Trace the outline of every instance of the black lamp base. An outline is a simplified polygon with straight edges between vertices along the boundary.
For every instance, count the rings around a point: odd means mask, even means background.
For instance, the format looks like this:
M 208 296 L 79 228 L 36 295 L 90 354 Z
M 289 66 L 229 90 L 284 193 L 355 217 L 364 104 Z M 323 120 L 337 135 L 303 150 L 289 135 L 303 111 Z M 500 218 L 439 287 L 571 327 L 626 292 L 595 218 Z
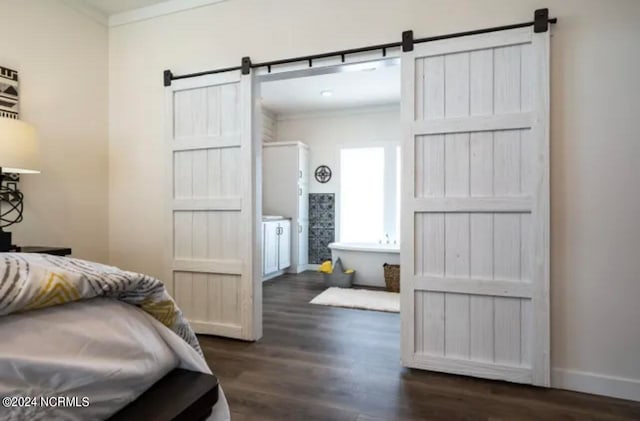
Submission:
M 12 247 L 12 233 L 10 232 L 6 232 L 0 229 L 0 252 L 6 252 L 11 251 Z

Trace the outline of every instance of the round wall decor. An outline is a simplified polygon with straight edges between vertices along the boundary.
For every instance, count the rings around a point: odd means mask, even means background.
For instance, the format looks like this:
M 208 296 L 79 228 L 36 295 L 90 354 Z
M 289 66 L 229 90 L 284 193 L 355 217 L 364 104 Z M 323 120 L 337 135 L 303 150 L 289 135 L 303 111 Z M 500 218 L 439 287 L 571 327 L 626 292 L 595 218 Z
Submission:
M 332 174 L 331 170 L 328 166 L 324 165 L 319 165 L 316 169 L 314 173 L 315 179 L 320 183 L 327 183 L 331 178 Z

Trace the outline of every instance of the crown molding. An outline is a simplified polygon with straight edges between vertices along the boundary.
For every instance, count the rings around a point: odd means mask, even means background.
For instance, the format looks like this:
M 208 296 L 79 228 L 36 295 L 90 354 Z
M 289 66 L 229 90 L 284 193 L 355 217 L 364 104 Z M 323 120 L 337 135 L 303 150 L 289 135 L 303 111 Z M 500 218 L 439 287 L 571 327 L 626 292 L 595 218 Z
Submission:
M 108 17 L 108 27 L 115 27 L 155 18 L 161 16 L 171 14 L 188 10 L 220 3 L 229 0 L 168 0 L 163 2 L 148 6 L 120 13 L 114 14 Z
M 108 25 L 108 16 L 100 10 L 89 4 L 81 0 L 63 0 L 63 3 L 72 9 L 100 24 L 106 26 Z

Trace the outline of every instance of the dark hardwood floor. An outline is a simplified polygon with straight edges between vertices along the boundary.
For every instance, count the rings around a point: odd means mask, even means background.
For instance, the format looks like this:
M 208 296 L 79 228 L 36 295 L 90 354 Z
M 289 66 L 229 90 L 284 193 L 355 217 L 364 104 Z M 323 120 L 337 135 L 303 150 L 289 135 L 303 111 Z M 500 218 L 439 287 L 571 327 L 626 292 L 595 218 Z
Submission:
M 311 299 L 325 289 L 318 274 L 309 272 L 299 275 L 287 275 L 264 283 L 264 337 L 255 344 L 208 336 L 200 336 L 200 341 L 209 365 L 218 377 L 229 402 L 233 421 L 252 420 L 336 420 L 369 421 L 389 420 L 526 419 L 535 420 L 640 419 L 640 403 L 552 389 L 545 389 L 402 368 L 399 359 L 399 314 L 335 308 L 307 304 Z

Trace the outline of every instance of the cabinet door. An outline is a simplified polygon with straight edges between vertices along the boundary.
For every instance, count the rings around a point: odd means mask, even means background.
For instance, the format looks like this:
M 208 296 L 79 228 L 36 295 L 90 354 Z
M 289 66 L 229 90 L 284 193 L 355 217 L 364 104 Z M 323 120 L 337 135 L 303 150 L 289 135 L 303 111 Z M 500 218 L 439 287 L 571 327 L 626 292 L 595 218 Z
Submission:
M 298 213 L 297 217 L 299 221 L 308 221 L 308 213 L 309 177 L 309 152 L 307 148 L 299 147 L 298 150 L 298 181 L 297 185 Z
M 306 147 L 298 146 L 298 181 L 304 183 L 309 183 L 309 151 Z
M 298 184 L 298 220 L 303 221 L 308 221 L 309 217 L 309 186 L 306 182 L 305 184 Z
M 291 266 L 291 225 L 289 221 L 282 221 L 279 225 L 280 229 L 279 242 L 279 248 L 278 269 L 282 270 L 290 266 Z
M 309 243 L 308 235 L 309 225 L 308 221 L 300 221 L 298 224 L 298 252 L 298 271 L 305 270 L 308 263 L 308 241 Z
M 278 241 L 279 237 L 278 234 L 279 230 L 278 226 L 278 222 L 266 222 L 262 224 L 264 229 L 263 246 L 263 276 L 278 271 Z

